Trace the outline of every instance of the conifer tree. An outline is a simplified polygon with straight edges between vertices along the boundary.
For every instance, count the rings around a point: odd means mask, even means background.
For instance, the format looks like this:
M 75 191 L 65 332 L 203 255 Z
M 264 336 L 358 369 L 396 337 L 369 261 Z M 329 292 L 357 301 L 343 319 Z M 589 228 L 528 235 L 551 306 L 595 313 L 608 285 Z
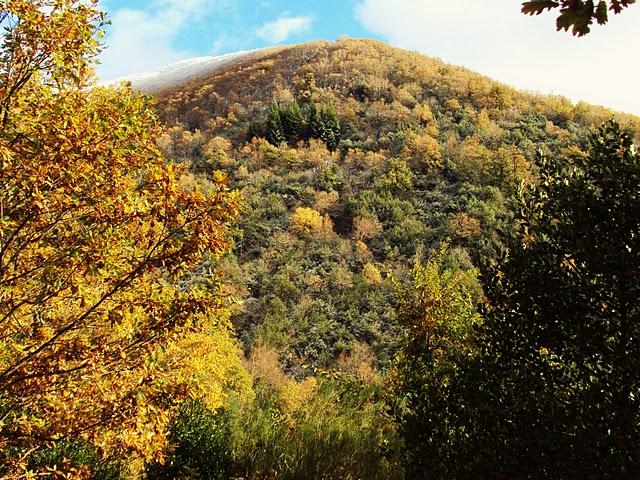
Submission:
M 308 115 L 308 134 L 310 138 L 321 139 L 323 134 L 324 129 L 324 125 L 321 116 L 320 111 L 315 103 L 312 103 L 309 108 Z
M 293 143 L 303 138 L 305 129 L 304 125 L 305 121 L 298 103 L 294 101 L 293 103 L 283 106 L 279 106 L 279 112 L 283 134 L 288 142 Z
M 266 128 L 267 140 L 272 144 L 277 146 L 286 141 L 280 113 L 280 108 L 277 102 L 272 102 L 268 115 Z
M 330 104 L 321 110 L 320 116 L 322 127 L 321 139 L 324 140 L 330 150 L 334 152 L 337 148 L 340 140 L 340 123 L 333 106 Z

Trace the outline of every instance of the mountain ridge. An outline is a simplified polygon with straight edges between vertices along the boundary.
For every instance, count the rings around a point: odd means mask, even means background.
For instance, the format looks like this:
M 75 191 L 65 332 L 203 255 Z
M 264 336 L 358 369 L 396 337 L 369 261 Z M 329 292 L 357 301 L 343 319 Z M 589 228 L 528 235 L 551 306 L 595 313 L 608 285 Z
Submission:
M 463 71 L 473 76 L 482 78 L 494 83 L 523 94 L 546 98 L 558 98 L 574 106 L 583 104 L 610 112 L 638 118 L 635 114 L 604 105 L 591 103 L 587 100 L 573 100 L 561 94 L 519 88 L 462 65 L 458 65 L 417 51 L 404 49 L 382 41 L 366 38 L 347 38 L 334 41 L 320 40 L 315 40 L 303 43 L 278 46 L 271 46 L 250 50 L 242 50 L 217 56 L 207 56 L 193 57 L 162 66 L 155 70 L 141 72 L 99 82 L 99 86 L 114 86 L 122 82 L 130 82 L 133 89 L 149 94 L 162 96 L 170 92 L 208 79 L 228 68 L 253 61 L 258 61 L 283 52 L 312 48 L 319 45 L 338 46 L 345 43 L 354 42 L 365 42 L 406 54 L 413 55 L 439 63 L 447 67 Z
M 238 51 L 216 56 L 205 56 L 189 58 L 163 66 L 157 69 L 133 74 L 99 82 L 99 86 L 115 86 L 124 82 L 130 83 L 133 89 L 144 93 L 155 94 L 175 87 L 183 83 L 197 80 L 213 74 L 221 69 L 243 60 L 257 58 L 261 55 L 276 51 L 282 47 L 268 47 L 259 49 Z

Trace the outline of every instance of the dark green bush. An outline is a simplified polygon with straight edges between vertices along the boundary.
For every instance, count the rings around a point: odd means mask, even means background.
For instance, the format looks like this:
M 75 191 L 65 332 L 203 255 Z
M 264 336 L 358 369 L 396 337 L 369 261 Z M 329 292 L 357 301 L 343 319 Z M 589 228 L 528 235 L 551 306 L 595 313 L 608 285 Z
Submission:
M 207 409 L 205 405 L 197 401 L 186 401 L 180 408 L 179 414 L 171 427 L 169 439 L 173 449 L 167 458 L 164 465 L 157 463 L 149 465 L 147 469 L 148 479 L 173 479 L 195 474 L 204 480 L 224 480 L 232 477 L 233 463 L 231 443 L 231 434 L 227 418 L 224 411 L 216 412 Z

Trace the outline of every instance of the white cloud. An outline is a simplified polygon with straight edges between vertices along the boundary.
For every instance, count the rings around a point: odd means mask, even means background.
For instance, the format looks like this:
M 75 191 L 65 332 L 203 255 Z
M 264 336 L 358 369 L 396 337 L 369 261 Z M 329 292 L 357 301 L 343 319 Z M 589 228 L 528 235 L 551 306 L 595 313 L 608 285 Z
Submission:
M 193 53 L 176 48 L 173 44 L 176 36 L 189 22 L 202 16 L 214 5 L 214 0 L 153 0 L 147 9 L 143 10 L 124 8 L 110 13 L 111 25 L 105 42 L 107 47 L 100 58 L 101 63 L 97 70 L 102 81 L 120 77 L 128 74 L 152 70 L 164 65 L 192 56 Z
M 546 14 L 536 18 L 520 14 L 520 2 L 513 0 L 459 0 L 453 1 L 427 0 L 359 0 L 355 8 L 355 16 L 365 28 L 397 46 L 440 58 L 451 63 L 465 66 L 519 88 L 564 95 L 574 100 L 584 100 L 640 115 L 640 96 L 637 92 L 637 80 L 640 76 L 640 63 L 634 59 L 635 49 L 640 43 L 640 8 L 631 8 L 618 16 L 612 16 L 608 25 L 601 27 L 595 26 L 587 37 L 576 38 L 565 32 L 556 32 L 553 14 Z
M 262 39 L 270 42 L 274 44 L 280 43 L 295 35 L 303 33 L 309 30 L 312 25 L 312 20 L 310 16 L 298 16 L 292 17 L 285 13 L 276 20 L 270 21 L 262 25 L 256 32 L 257 36 Z

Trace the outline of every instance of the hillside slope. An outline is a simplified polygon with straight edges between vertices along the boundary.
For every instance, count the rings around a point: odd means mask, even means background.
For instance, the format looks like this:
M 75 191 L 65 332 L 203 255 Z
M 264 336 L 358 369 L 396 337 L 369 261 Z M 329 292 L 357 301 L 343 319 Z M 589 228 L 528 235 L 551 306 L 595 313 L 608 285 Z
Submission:
M 637 135 L 640 130 L 640 119 L 583 103 L 574 105 L 564 98 L 523 93 L 459 67 L 369 40 L 345 40 L 334 43 L 317 42 L 239 57 L 210 74 L 170 86 L 157 96 L 157 109 L 167 128 L 158 143 L 169 158 L 188 165 L 193 175 L 187 183 L 207 183 L 197 177 L 224 171 L 246 200 L 246 211 L 239 225 L 233 255 L 219 265 L 240 304 L 233 320 L 247 349 L 262 343 L 277 349 L 289 371 L 303 377 L 308 366 L 356 368 L 384 367 L 392 356 L 399 338 L 393 306 L 393 281 L 402 281 L 415 260 L 422 261 L 442 244 L 449 245 L 448 264 L 473 272 L 479 263 L 492 260 L 500 247 L 499 232 L 510 228 L 512 195 L 520 182 L 536 182 L 538 150 L 553 155 L 568 153 L 580 155 L 590 127 L 612 116 Z M 476 286 L 475 297 L 480 300 L 482 293 Z

